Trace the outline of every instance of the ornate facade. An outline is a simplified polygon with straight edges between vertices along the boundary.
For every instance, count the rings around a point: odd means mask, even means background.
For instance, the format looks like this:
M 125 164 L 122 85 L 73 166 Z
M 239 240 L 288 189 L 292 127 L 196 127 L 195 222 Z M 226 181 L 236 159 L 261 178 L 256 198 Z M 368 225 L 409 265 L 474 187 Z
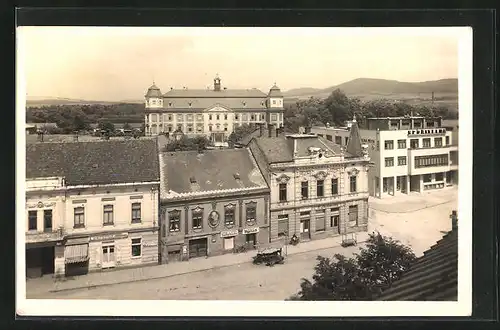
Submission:
M 368 170 L 370 163 L 366 147 L 361 145 L 358 135 L 354 132 L 351 136 L 348 146 L 344 149 L 333 143 L 310 133 L 281 136 L 277 135 L 269 137 L 264 134 L 251 140 L 249 145 L 270 187 L 270 241 L 286 239 L 295 234 L 303 240 L 317 239 L 347 233 L 367 230 L 368 216 Z
M 169 263 L 199 257 L 205 257 L 228 253 L 240 248 L 252 249 L 261 244 L 269 243 L 269 190 L 249 150 L 245 149 L 236 150 L 219 150 L 205 151 L 200 154 L 196 151 L 160 153 L 161 189 L 161 229 L 160 233 L 161 249 L 161 263 Z
M 270 123 L 282 128 L 284 111 L 283 104 L 283 97 L 280 90 L 276 85 L 272 86 L 267 94 L 257 89 L 229 89 L 221 87 L 221 79 L 217 76 L 214 80 L 213 89 L 171 89 L 165 94 L 154 84 L 148 90 L 145 96 L 145 125 L 146 135 L 155 135 L 166 133 L 181 132 L 189 136 L 205 135 L 216 145 L 225 145 L 228 137 L 235 128 L 243 124 Z

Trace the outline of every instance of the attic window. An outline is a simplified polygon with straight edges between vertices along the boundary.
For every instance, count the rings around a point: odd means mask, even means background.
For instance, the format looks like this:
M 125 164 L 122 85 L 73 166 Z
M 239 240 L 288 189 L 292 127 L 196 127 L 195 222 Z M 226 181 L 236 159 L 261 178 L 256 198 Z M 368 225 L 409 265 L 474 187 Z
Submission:
M 243 106 L 246 106 L 246 102 L 243 102 Z
M 191 177 L 190 178 L 190 183 L 196 183 L 197 182 L 195 177 L 193 176 Z
M 233 176 L 235 179 L 236 180 L 240 180 L 240 174 L 238 173 L 234 173 Z
M 167 105 L 172 106 L 172 102 L 168 102 L 170 103 Z
M 192 105 L 192 103 L 190 102 L 188 104 L 190 108 Z

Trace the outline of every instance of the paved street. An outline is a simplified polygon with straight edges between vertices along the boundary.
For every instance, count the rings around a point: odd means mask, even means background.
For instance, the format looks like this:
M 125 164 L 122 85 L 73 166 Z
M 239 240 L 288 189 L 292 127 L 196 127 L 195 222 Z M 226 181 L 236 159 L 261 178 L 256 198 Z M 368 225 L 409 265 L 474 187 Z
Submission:
M 339 243 L 332 239 L 299 244 L 295 249 L 303 248 L 305 252 L 290 255 L 284 264 L 271 267 L 254 265 L 249 262 L 231 265 L 229 259 L 242 258 L 237 255 L 230 255 L 190 261 L 189 263 L 177 263 L 175 267 L 193 267 L 202 263 L 217 262 L 226 267 L 218 267 L 189 273 L 144 281 L 100 286 L 95 288 L 88 288 L 55 292 L 44 292 L 36 294 L 28 294 L 28 298 L 97 299 L 168 299 L 253 300 L 284 300 L 299 290 L 300 279 L 304 277 L 311 278 L 317 255 L 331 256 L 335 253 L 351 255 L 359 248 L 330 247 Z M 450 212 L 457 208 L 457 189 L 446 189 L 441 191 L 414 196 L 398 196 L 385 200 L 370 199 L 370 220 L 369 231 L 379 231 L 383 234 L 391 236 L 412 247 L 418 257 L 445 234 L 451 228 Z M 144 271 L 156 272 L 164 266 L 156 266 Z M 29 281 L 32 288 L 44 280 Z M 317 247 L 314 251 L 306 250 L 307 245 Z M 248 252 L 244 258 L 249 261 L 251 256 Z M 74 281 L 82 281 L 86 277 L 82 277 Z M 124 270 L 125 274 L 134 270 Z

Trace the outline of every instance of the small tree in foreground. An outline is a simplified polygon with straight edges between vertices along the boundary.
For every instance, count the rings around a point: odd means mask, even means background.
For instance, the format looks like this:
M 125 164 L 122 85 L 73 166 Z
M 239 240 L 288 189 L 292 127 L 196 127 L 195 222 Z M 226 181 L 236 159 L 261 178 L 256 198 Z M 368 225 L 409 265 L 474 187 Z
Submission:
M 410 248 L 391 238 L 385 237 L 378 233 L 370 235 L 366 248 L 361 248 L 361 251 L 351 259 L 337 253 L 332 259 L 318 256 L 318 264 L 314 267 L 315 272 L 311 281 L 303 278 L 300 285 L 301 289 L 297 294 L 292 296 L 289 300 L 371 300 L 395 281 L 414 263 L 416 257 Z

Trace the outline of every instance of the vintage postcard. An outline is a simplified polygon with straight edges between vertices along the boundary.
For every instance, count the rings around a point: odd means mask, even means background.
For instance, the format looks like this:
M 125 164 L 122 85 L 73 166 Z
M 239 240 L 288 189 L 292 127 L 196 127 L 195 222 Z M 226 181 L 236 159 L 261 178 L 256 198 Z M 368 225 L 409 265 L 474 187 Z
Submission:
M 21 27 L 17 28 L 17 139 L 16 308 L 18 315 L 94 316 L 467 316 L 472 312 L 472 33 L 468 27 L 410 28 L 324 28 Z

